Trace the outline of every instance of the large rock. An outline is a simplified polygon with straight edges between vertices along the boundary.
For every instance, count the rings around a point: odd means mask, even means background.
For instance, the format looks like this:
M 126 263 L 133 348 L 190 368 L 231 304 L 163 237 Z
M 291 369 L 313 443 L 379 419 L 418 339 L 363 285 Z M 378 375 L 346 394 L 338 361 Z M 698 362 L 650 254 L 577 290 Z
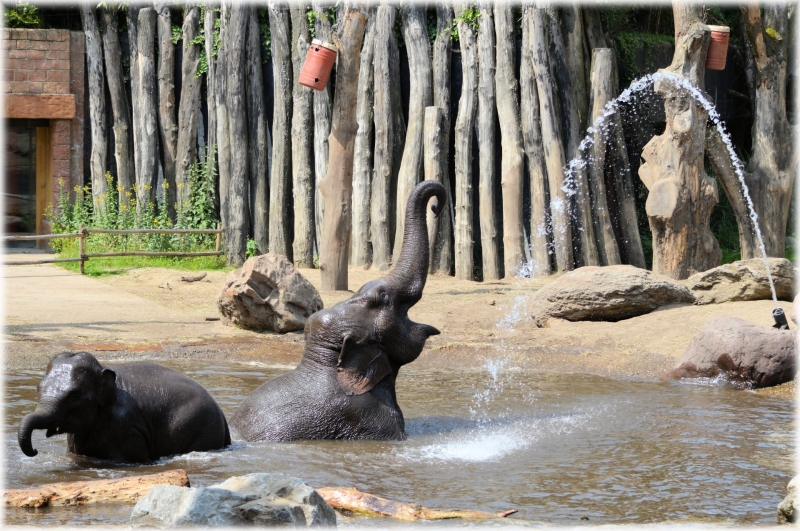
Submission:
M 788 494 L 778 506 L 777 513 L 777 523 L 782 524 L 796 522 L 796 513 L 795 508 L 797 489 L 797 477 L 794 477 L 789 483 L 787 487 Z
M 136 527 L 152 527 L 163 528 L 192 526 L 199 527 L 244 525 L 256 525 L 260 526 L 283 525 L 295 527 L 305 527 L 336 526 L 336 514 L 317 492 L 300 479 L 263 473 L 256 473 L 231 478 L 220 484 L 199 488 L 194 488 L 158 485 L 136 504 L 131 515 L 131 526 Z
M 602 267 L 592 266 L 580 268 L 564 275 L 541 289 L 533 295 L 532 301 L 534 308 L 532 317 L 537 326 L 543 326 L 548 319 L 556 317 L 572 321 L 593 320 L 616 321 L 648 313 L 661 306 L 677 303 L 694 303 L 694 298 L 688 288 L 681 284 L 668 278 L 646 270 L 627 265 L 617 265 Z
M 272 253 L 248 259 L 242 266 L 229 274 L 224 287 L 217 300 L 217 304 L 226 324 L 235 325 L 248 329 L 273 331 L 282 333 L 303 329 L 308 317 L 323 308 L 323 303 L 317 290 L 284 256 Z
M 772 295 L 763 259 L 757 258 L 723 265 L 694 275 L 683 281 L 695 296 L 697 304 L 710 304 L 734 301 L 741 301 L 771 299 Z M 782 258 L 768 258 L 769 267 L 775 286 L 777 297 L 781 300 L 791 301 L 794 297 L 794 267 L 789 260 Z
M 795 332 L 764 327 L 734 317 L 716 317 L 706 322 L 692 340 L 684 352 L 678 367 L 662 376 L 662 379 L 672 378 L 676 379 L 687 378 L 724 376 L 730 383 L 739 388 L 757 388 L 774 386 L 793 380 L 795 375 Z

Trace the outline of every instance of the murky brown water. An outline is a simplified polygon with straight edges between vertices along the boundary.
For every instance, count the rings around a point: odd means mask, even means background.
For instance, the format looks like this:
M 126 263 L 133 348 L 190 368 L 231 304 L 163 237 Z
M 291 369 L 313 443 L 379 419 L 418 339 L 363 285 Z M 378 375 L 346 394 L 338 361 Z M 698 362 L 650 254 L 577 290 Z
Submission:
M 403 369 L 398 384 L 398 399 L 406 417 L 409 440 L 404 442 L 330 441 L 287 443 L 246 443 L 239 441 L 225 451 L 179 456 L 145 466 L 124 466 L 65 455 L 66 437 L 45 438 L 43 431 L 34 432 L 34 446 L 41 453 L 33 458 L 24 457 L 15 440 L 18 421 L 35 406 L 35 387 L 43 371 L 25 371 L 5 375 L 5 476 L 7 489 L 52 482 L 117 477 L 181 468 L 187 471 L 194 486 L 210 485 L 230 476 L 257 471 L 288 474 L 302 478 L 313 486 L 350 486 L 398 500 L 415 501 L 432 508 L 498 511 L 516 507 L 520 512 L 502 523 L 518 519 L 559 525 L 667 522 L 701 522 L 727 524 L 771 524 L 794 469 L 794 414 L 792 402 L 713 385 L 641 382 L 580 375 L 530 373 L 489 361 L 483 370 L 445 371 Z M 228 416 L 255 387 L 289 368 L 240 363 L 162 362 L 201 382 L 215 396 Z M 132 507 L 107 505 L 81 508 L 6 509 L 7 524 L 126 524 Z M 384 519 L 343 520 L 342 524 L 387 525 Z

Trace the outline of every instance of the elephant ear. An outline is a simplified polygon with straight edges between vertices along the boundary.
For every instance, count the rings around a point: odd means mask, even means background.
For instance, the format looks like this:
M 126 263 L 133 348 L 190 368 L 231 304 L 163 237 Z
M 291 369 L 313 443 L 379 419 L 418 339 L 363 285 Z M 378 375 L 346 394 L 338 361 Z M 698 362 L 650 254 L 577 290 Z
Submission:
M 101 382 L 98 403 L 101 406 L 112 405 L 116 398 L 116 373 L 110 369 L 103 369 L 101 373 Z
M 363 345 L 359 345 L 348 336 L 344 336 L 343 342 L 337 368 L 337 381 L 347 395 L 360 395 L 369 391 L 386 376 L 390 374 L 392 370 L 388 357 L 377 343 L 367 343 Z

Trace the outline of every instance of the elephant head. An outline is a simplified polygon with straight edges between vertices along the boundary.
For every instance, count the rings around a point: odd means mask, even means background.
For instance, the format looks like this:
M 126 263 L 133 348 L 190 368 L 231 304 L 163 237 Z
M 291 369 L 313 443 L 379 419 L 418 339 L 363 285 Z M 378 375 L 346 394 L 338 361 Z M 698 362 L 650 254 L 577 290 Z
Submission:
M 31 445 L 31 431 L 38 429 L 47 429 L 46 437 L 64 433 L 79 433 L 88 429 L 93 425 L 102 408 L 112 405 L 116 396 L 116 375 L 114 371 L 102 367 L 93 355 L 83 352 L 64 352 L 57 356 L 48 364 L 44 378 L 40 382 L 37 389 L 38 401 L 36 409 L 22 419 L 18 431 L 18 440 L 21 450 L 31 458 L 39 453 Z
M 446 203 L 445 187 L 436 181 L 422 181 L 410 194 L 407 204 L 403 242 L 400 255 L 391 272 L 386 276 L 367 283 L 351 298 L 312 315 L 305 328 L 306 346 L 304 359 L 327 366 L 335 366 L 339 383 L 347 395 L 358 395 L 367 392 L 389 374 L 396 376 L 400 367 L 415 360 L 421 352 L 427 337 L 441 333 L 432 326 L 412 322 L 408 317 L 408 309 L 420 300 L 428 272 L 429 250 L 426 220 L 426 207 L 430 199 L 435 196 L 437 200 L 431 207 L 435 215 L 439 214 Z

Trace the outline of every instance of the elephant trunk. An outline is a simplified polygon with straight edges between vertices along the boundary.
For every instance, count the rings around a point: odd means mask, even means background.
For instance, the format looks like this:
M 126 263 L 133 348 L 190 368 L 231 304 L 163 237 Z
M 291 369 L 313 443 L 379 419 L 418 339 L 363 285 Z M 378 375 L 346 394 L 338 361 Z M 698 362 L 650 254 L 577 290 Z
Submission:
M 40 405 L 35 411 L 25 416 L 20 423 L 18 431 L 18 439 L 19 445 L 24 454 L 30 457 L 36 456 L 39 452 L 32 447 L 31 439 L 32 431 L 38 429 L 46 429 L 53 425 L 56 420 L 54 413 L 49 412 Z
M 417 185 L 409 196 L 407 203 L 403 241 L 400 255 L 391 272 L 386 278 L 387 282 L 395 289 L 399 299 L 412 305 L 419 301 L 425 284 L 429 266 L 429 246 L 426 215 L 426 207 L 431 197 L 436 197 L 437 202 L 431 206 L 434 215 L 438 216 L 446 204 L 446 191 L 443 185 L 436 181 L 426 180 Z

